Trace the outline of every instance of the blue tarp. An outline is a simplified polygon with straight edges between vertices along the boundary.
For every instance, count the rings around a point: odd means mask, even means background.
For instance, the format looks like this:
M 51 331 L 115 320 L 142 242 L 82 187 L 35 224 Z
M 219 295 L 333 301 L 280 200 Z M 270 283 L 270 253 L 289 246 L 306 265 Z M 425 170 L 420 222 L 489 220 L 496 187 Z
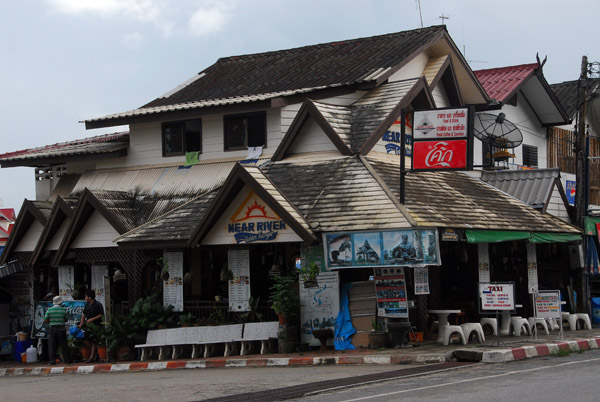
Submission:
M 340 310 L 336 319 L 334 343 L 335 350 L 342 350 L 355 349 L 351 342 L 350 338 L 356 331 L 352 324 L 349 309 L 348 293 L 352 285 L 351 283 L 345 283 L 342 289 L 340 303 Z
M 586 236 L 587 238 L 586 250 L 585 271 L 588 274 L 593 275 L 599 273 L 599 262 L 597 248 L 594 240 L 594 236 Z

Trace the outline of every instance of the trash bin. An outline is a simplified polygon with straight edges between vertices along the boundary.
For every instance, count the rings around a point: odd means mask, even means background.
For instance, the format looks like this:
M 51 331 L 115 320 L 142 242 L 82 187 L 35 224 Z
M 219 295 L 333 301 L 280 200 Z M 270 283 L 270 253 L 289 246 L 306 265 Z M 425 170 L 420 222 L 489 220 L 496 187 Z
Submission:
M 592 323 L 595 324 L 600 324 L 600 297 L 593 297 L 592 299 L 591 297 L 592 305 Z

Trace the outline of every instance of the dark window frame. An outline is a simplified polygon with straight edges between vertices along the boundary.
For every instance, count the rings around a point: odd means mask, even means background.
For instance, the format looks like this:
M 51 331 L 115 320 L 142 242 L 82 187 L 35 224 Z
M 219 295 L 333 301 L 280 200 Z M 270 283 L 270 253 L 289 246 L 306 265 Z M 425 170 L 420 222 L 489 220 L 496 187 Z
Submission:
M 239 114 L 225 115 L 223 119 L 224 124 L 223 129 L 224 151 L 231 151 L 246 150 L 250 147 L 262 146 L 266 148 L 267 136 L 267 120 L 265 111 L 255 112 Z M 238 137 L 236 143 L 232 144 L 233 140 L 231 130 L 237 129 L 244 132 L 238 132 Z
M 162 157 L 184 156 L 188 152 L 197 152 L 202 153 L 202 119 L 199 118 L 193 119 L 165 122 L 161 124 Z M 167 129 L 175 131 L 175 135 L 180 135 L 181 139 L 178 141 L 174 141 L 176 145 L 180 145 L 181 150 L 168 151 Z M 197 122 L 198 126 L 198 130 L 194 130 L 188 126 L 192 125 Z M 195 134 L 199 137 L 194 138 Z

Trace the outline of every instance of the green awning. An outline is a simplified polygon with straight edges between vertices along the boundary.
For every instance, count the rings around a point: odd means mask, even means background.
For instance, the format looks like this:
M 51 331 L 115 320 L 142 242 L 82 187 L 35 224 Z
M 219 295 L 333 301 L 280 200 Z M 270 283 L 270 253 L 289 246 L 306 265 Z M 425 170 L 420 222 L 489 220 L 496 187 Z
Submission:
M 600 223 L 600 217 L 593 217 L 587 216 L 584 218 L 585 226 L 585 234 L 594 236 L 597 235 L 596 224 L 596 223 Z
M 528 240 L 531 236 L 530 232 L 524 231 L 508 231 L 486 230 L 481 230 L 467 229 L 466 232 L 467 241 L 470 243 L 493 243 L 506 241 L 521 240 Z
M 470 243 L 492 243 L 519 240 L 527 240 L 533 243 L 557 243 L 581 241 L 582 237 L 578 234 L 566 233 L 543 233 L 523 231 L 508 231 L 486 230 L 479 230 L 467 229 L 466 232 L 467 241 Z
M 568 242 L 581 241 L 582 236 L 578 234 L 562 233 L 540 233 L 532 232 L 530 242 L 535 243 L 555 243 Z

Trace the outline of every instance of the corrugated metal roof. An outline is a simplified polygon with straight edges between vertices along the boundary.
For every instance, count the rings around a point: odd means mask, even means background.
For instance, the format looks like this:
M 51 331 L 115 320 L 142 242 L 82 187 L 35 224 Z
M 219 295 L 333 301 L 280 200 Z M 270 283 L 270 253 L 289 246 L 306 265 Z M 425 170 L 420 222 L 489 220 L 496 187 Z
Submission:
M 562 105 L 569 117 L 573 118 L 575 116 L 577 109 L 578 85 L 578 81 L 574 80 L 550 85 L 550 86 Z M 596 94 L 595 99 L 600 95 L 600 78 L 589 78 L 586 83 L 586 90 L 588 99 Z
M 120 132 L 122 133 L 107 134 L 70 141 L 48 145 L 41 147 L 16 151 L 0 154 L 0 163 L 11 161 L 20 161 L 53 158 L 56 159 L 68 156 L 109 153 L 125 149 L 127 149 L 129 142 L 129 132 Z
M 127 192 L 144 195 L 185 195 L 202 193 L 220 186 L 232 169 L 236 162 L 218 162 L 194 165 L 188 167 L 176 166 L 147 168 L 143 169 L 120 169 L 85 172 L 72 191 L 73 196 L 79 194 L 87 188 L 92 191 L 112 191 Z
M 448 33 L 444 25 L 390 34 L 263 53 L 221 58 L 216 63 L 199 73 L 200 77 L 195 80 L 189 80 L 178 90 L 156 99 L 136 110 L 85 120 L 89 123 L 143 115 L 229 104 L 251 102 L 313 91 L 320 89 L 344 86 L 380 79 L 388 74 L 405 59 L 427 44 L 431 44 Z
M 520 85 L 538 69 L 539 64 L 537 63 L 513 66 L 474 71 L 475 75 L 482 85 L 490 98 L 495 98 L 498 102 L 502 102 L 511 96 Z
M 561 176 L 558 168 L 555 169 L 514 170 L 494 171 L 486 171 L 482 172 L 481 180 L 518 199 L 526 203 L 535 208 L 543 208 L 549 198 L 557 179 Z

